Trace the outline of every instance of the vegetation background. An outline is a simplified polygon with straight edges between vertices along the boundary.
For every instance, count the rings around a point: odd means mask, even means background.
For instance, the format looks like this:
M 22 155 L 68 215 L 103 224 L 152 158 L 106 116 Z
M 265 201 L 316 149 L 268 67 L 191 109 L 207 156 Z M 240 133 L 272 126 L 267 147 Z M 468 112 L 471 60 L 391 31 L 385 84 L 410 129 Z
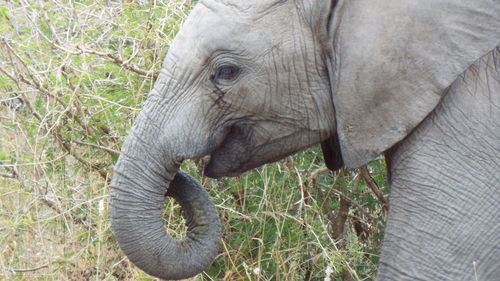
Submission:
M 155 280 L 129 262 L 120 250 L 111 231 L 107 208 L 109 187 L 113 164 L 118 157 L 121 143 L 153 84 L 169 45 L 195 1 L 184 0 L 116 1 L 58 0 L 0 0 L 0 280 Z M 206 179 L 200 172 L 204 161 L 188 161 L 182 167 L 201 180 L 214 199 L 223 223 L 222 249 L 213 266 L 193 280 L 374 280 L 387 208 L 387 187 L 384 162 L 381 158 L 360 169 L 344 169 L 333 174 L 325 168 L 320 148 L 314 147 L 277 163 L 269 164 L 235 178 L 216 180 Z M 184 229 L 176 203 L 166 198 L 165 220 L 171 233 L 178 238 Z

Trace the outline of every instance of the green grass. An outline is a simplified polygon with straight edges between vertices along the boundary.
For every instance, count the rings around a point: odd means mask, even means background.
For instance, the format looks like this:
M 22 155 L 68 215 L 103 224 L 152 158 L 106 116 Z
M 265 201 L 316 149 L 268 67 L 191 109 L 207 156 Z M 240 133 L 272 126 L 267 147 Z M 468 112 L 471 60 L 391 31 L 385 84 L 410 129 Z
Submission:
M 120 250 L 111 231 L 107 209 L 110 177 L 122 142 L 152 85 L 170 43 L 192 5 L 191 1 L 143 1 L 149 4 L 139 4 L 134 1 L 0 1 L 0 280 L 155 280 L 131 264 Z M 222 250 L 212 267 L 192 280 L 374 280 L 386 214 L 385 206 L 364 181 L 368 178 L 358 170 L 346 169 L 334 174 L 325 169 L 320 148 L 314 147 L 276 163 L 269 164 L 237 177 L 218 180 L 200 178 L 201 162 L 187 161 L 181 167 L 198 178 L 212 195 L 221 217 L 223 228 Z M 166 200 L 165 220 L 172 235 L 180 238 L 185 228 L 179 214 L 179 207 L 170 200 Z M 368 164 L 368 170 L 384 196 L 388 194 L 383 158 Z

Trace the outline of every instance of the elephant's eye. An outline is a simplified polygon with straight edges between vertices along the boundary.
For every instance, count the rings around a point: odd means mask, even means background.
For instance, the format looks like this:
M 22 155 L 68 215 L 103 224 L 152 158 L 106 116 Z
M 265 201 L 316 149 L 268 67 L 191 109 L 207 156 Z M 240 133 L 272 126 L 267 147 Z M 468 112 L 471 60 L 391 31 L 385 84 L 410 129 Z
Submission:
M 213 80 L 218 81 L 223 80 L 228 81 L 232 80 L 236 78 L 240 71 L 241 70 L 237 67 L 233 65 L 223 65 L 219 67 L 218 67 L 213 78 Z

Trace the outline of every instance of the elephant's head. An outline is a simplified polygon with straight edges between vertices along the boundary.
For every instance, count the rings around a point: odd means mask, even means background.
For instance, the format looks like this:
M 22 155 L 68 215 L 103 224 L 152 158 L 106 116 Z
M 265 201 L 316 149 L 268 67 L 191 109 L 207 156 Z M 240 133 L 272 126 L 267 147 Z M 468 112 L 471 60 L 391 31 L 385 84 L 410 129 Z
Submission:
M 435 13 L 432 7 L 421 8 L 418 1 L 367 1 L 262 0 L 248 1 L 226 0 L 202 0 L 195 7 L 171 46 L 155 85 L 123 146 L 112 183 L 111 206 L 112 225 L 120 245 L 131 261 L 150 274 L 167 279 L 185 278 L 197 274 L 210 264 L 218 252 L 219 228 L 213 208 L 205 208 L 209 201 L 198 185 L 177 170 L 184 159 L 211 156 L 205 172 L 210 177 L 234 176 L 263 164 L 281 159 L 299 150 L 322 142 L 329 166 L 336 168 L 344 162 L 351 167 L 361 165 L 406 136 L 439 102 L 442 90 L 480 54 L 493 45 L 493 40 L 482 42 L 470 40 L 474 46 L 453 44 L 467 39 L 468 34 L 448 30 L 432 17 Z M 162 204 L 169 185 L 183 207 L 187 206 L 186 218 L 189 228 L 187 237 L 179 242 L 166 234 L 162 221 Z M 451 43 L 443 47 L 430 43 L 424 48 L 415 40 L 440 41 L 443 35 Z M 466 8 L 449 5 L 463 12 Z M 413 15 L 413 8 L 420 12 Z

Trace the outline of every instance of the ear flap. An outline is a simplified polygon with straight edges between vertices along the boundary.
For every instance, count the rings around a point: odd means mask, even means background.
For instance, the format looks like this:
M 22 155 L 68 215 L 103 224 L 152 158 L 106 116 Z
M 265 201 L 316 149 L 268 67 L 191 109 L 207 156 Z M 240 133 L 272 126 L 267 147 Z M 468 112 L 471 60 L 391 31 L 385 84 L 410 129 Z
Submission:
M 338 3 L 328 29 L 331 33 L 333 44 L 327 52 L 332 91 L 336 111 L 339 139 L 343 159 L 347 167 L 357 167 L 376 157 L 409 134 L 434 108 L 440 101 L 446 90 L 473 62 L 489 52 L 500 44 L 500 2 L 496 0 L 377 0 L 363 0 L 349 1 L 345 0 Z

